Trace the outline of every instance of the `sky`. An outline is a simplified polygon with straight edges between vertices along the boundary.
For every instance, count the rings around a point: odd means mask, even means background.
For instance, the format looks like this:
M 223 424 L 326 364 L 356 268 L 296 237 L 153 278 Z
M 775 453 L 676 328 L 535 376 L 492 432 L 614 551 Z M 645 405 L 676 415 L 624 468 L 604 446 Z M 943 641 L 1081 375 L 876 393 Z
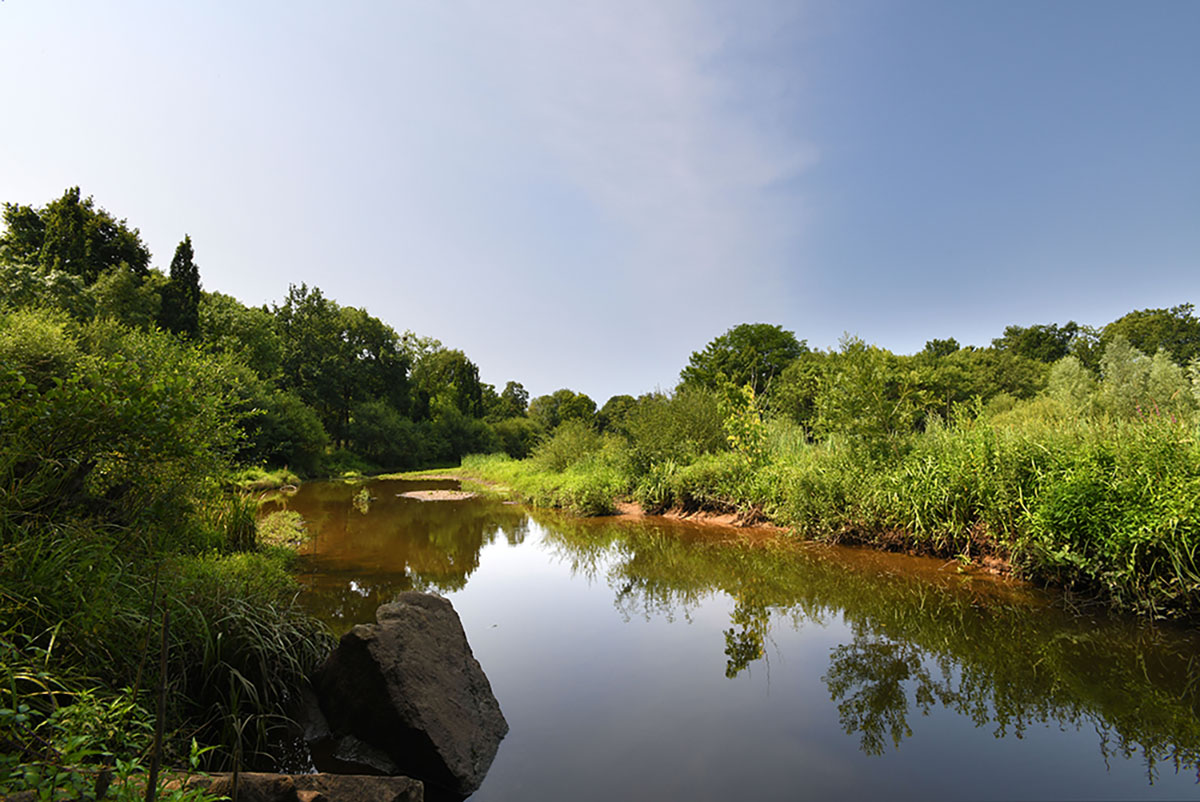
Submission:
M 139 231 L 163 270 L 184 234 L 191 235 L 204 287 L 255 305 L 281 302 L 290 283 L 314 285 L 343 305 L 363 307 L 399 331 L 411 330 L 467 352 L 487 382 L 521 381 L 534 397 L 566 386 L 603 403 L 610 395 L 672 389 L 690 354 L 740 322 L 778 323 L 815 348 L 835 348 L 845 332 L 900 353 L 913 353 L 934 337 L 985 346 L 1008 325 L 1074 321 L 1100 326 L 1130 311 L 1200 300 L 1200 2 L 838 0 L 679 2 L 675 0 L 445 0 L 422 2 L 228 2 L 0 0 L 0 201 L 43 205 L 72 185 Z

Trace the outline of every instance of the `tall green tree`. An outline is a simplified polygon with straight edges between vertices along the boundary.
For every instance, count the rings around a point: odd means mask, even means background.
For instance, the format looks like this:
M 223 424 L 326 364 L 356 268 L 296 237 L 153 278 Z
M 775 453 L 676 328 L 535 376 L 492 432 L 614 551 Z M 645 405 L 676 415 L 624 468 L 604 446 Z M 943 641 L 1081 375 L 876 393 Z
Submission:
M 794 360 L 808 352 L 806 342 L 797 340 L 794 333 L 771 323 L 739 324 L 713 340 L 701 351 L 694 352 L 680 375 L 682 385 L 717 390 L 729 382 L 739 387 L 749 384 L 757 395 L 765 393 L 773 380 Z
M 452 407 L 465 416 L 478 419 L 484 415 L 484 394 L 477 367 L 461 350 L 441 348 L 423 356 L 412 369 L 412 382 L 416 405 L 423 413 L 416 417 L 433 417 L 439 407 Z
M 1081 332 L 1081 327 L 1072 320 L 1060 327 L 1056 324 L 1041 324 L 1025 327 L 1014 325 L 1007 326 L 1002 337 L 994 339 L 992 345 L 996 350 L 1047 363 L 1054 363 L 1072 353 L 1072 345 Z
M 504 417 L 517 417 L 525 415 L 529 401 L 529 393 L 520 382 L 508 381 L 499 396 L 503 406 Z
M 1166 309 L 1145 309 L 1131 312 L 1105 326 L 1101 337 L 1104 353 L 1108 352 L 1106 347 L 1119 336 L 1124 337 L 1131 346 L 1145 355 L 1153 354 L 1162 348 L 1180 365 L 1186 364 L 1200 355 L 1200 321 L 1194 314 L 1194 304 L 1187 303 Z
M 596 403 L 585 394 L 562 388 L 551 394 L 537 397 L 529 403 L 528 414 L 530 418 L 547 432 L 552 431 L 562 423 L 573 419 L 589 425 L 594 425 L 596 414 Z
M 189 236 L 186 235 L 177 247 L 170 266 L 168 282 L 163 292 L 160 320 L 163 328 L 191 339 L 195 338 L 199 333 L 199 309 L 201 297 L 201 287 L 198 267 L 195 263 L 192 244 Z
M 273 309 L 282 348 L 280 383 L 317 411 L 327 432 L 339 443 L 347 443 L 353 407 L 360 401 L 383 399 L 403 414 L 408 408 L 408 359 L 402 347 L 400 336 L 390 327 L 360 309 L 340 306 L 323 295 L 320 289 L 291 285 L 283 303 Z
M 149 270 L 150 252 L 141 240 L 139 230 L 129 228 L 124 219 L 119 220 L 103 208 L 98 208 L 91 197 L 81 199 L 79 186 L 66 189 L 62 196 L 41 208 L 5 202 L 2 215 L 6 228 L 0 239 L 0 254 L 6 261 L 22 261 L 37 265 L 45 270 L 56 270 L 80 277 L 90 285 L 105 271 L 124 264 L 138 276 L 145 276 Z
M 283 346 L 273 315 L 264 308 L 246 306 L 231 296 L 214 292 L 202 292 L 198 310 L 199 337 L 203 347 L 208 350 L 235 355 L 242 359 L 264 379 L 275 380 L 281 372 Z

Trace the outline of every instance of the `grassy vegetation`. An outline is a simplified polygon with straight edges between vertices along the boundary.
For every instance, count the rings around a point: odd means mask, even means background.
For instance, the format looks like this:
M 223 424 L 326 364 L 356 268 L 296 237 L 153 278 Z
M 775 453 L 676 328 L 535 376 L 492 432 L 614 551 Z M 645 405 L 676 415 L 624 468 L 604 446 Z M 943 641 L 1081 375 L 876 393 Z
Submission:
M 290 699 L 331 645 L 331 635 L 299 608 L 289 567 L 293 551 L 260 542 L 255 499 L 227 491 L 230 459 L 237 442 L 230 366 L 160 332 L 142 332 L 103 320 L 78 323 L 58 314 L 26 310 L 0 315 L 0 618 L 5 629 L 0 634 L 0 740 L 4 743 L 0 794 L 32 789 L 42 798 L 86 798 L 104 781 L 141 787 L 153 755 L 145 736 L 150 721 L 163 728 L 163 765 L 262 766 L 273 727 L 280 727 Z M 163 716 L 152 713 L 160 690 L 164 700 Z
M 249 466 L 232 473 L 231 480 L 239 489 L 249 492 L 275 490 L 286 487 L 299 485 L 302 480 L 296 473 L 285 467 L 271 470 L 260 466 Z
M 523 462 L 497 456 L 467 458 L 462 467 L 467 475 L 504 483 L 529 502 L 595 515 L 613 511 L 613 498 L 630 498 L 652 513 L 670 508 L 735 512 L 792 527 L 802 537 L 858 543 L 977 561 L 991 556 L 1010 564 L 1017 575 L 1103 597 L 1124 608 L 1165 617 L 1200 613 L 1200 491 L 1200 450 L 1193 421 L 1155 414 L 1124 420 L 1105 415 L 1078 417 L 1054 399 L 1041 398 L 1009 406 L 1000 412 L 965 409 L 951 422 L 930 421 L 926 428 L 879 449 L 840 436 L 812 443 L 796 425 L 778 418 L 761 428 L 762 454 L 754 459 L 729 448 L 682 460 L 668 458 L 638 467 L 636 439 L 581 437 L 578 431 L 561 431 Z

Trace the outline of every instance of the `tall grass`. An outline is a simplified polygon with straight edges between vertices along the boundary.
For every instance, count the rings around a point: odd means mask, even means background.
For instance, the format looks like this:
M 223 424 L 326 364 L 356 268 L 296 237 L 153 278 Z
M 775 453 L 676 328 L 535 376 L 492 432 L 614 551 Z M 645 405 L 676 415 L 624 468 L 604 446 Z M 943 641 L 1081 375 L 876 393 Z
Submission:
M 765 461 L 756 465 L 727 450 L 639 463 L 634 445 L 574 432 L 547 441 L 525 462 L 476 457 L 464 461 L 465 472 L 500 480 L 537 505 L 562 507 L 590 515 L 612 510 L 613 497 L 633 500 L 652 513 L 670 509 L 738 512 L 748 519 L 763 518 L 792 528 L 801 536 L 974 560 L 1001 560 L 1020 576 L 1109 600 L 1117 606 L 1155 616 L 1195 616 L 1200 613 L 1200 451 L 1195 424 L 1183 418 L 1150 414 L 1128 420 L 1079 416 L 1051 398 L 1039 398 L 988 414 L 962 414 L 948 422 L 929 420 L 925 430 L 878 451 L 837 435 L 812 444 L 797 427 L 775 421 L 767 428 Z

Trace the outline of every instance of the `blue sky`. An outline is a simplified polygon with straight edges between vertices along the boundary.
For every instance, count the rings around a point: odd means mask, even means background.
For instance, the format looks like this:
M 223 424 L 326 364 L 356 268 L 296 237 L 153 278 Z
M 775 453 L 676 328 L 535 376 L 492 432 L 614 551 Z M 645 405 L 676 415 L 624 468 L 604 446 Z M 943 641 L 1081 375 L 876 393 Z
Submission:
M 834 347 L 844 331 L 906 354 L 939 336 L 984 346 L 1007 325 L 1075 321 L 1100 325 L 1132 309 L 1200 300 L 1200 2 L 945 2 L 828 0 L 824 2 L 305 2 L 105 3 L 5 0 L 0 10 L 0 200 L 42 204 L 72 185 L 138 227 L 162 268 L 185 232 L 193 238 L 204 286 L 258 304 L 281 300 L 290 282 L 316 285 L 337 300 L 465 351 L 494 385 L 519 379 L 535 395 L 570 386 L 602 402 L 611 395 L 672 387 L 690 352 L 741 321 L 778 323 L 816 347 Z

